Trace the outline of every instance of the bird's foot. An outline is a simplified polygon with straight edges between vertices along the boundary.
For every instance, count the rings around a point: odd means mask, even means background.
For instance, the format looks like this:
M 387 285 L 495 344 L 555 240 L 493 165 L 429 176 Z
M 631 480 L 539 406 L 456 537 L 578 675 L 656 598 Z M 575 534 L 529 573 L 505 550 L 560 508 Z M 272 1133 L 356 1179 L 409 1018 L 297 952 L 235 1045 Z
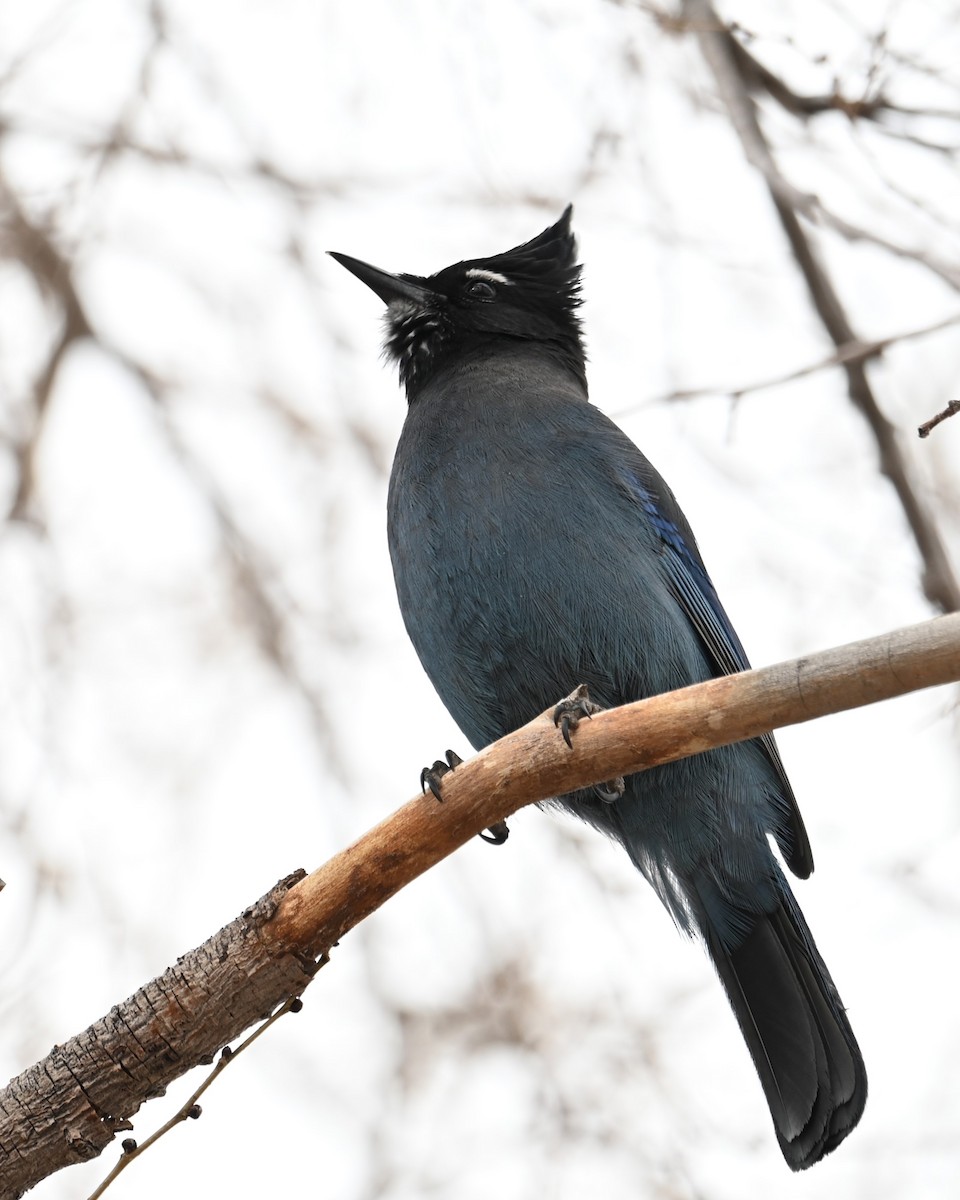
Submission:
M 625 781 L 623 776 L 619 776 L 613 779 L 594 786 L 593 792 L 604 804 L 615 804 L 623 795 L 625 791 Z
M 587 685 L 581 684 L 567 697 L 556 706 L 553 713 L 554 723 L 560 730 L 567 745 L 572 749 L 571 735 L 583 717 L 591 718 L 593 714 L 602 711 L 602 707 L 591 700 Z M 625 790 L 625 780 L 620 776 L 593 787 L 593 791 L 602 802 L 608 804 L 614 803 L 621 798 Z
M 443 799 L 441 792 L 441 778 L 461 764 L 463 760 L 454 751 L 447 749 L 445 756 L 446 761 L 438 759 L 430 766 L 425 766 L 422 770 L 420 776 L 421 789 L 425 792 L 428 786 L 437 801 L 442 803 Z
M 505 821 L 499 821 L 493 825 L 485 832 L 480 832 L 478 836 L 483 840 L 494 845 L 501 845 L 506 842 L 509 835 L 509 829 Z
M 553 722 L 560 730 L 566 744 L 572 749 L 571 733 L 575 731 L 583 717 L 591 718 L 594 713 L 601 711 L 601 706 L 591 701 L 587 684 L 580 684 L 572 693 L 557 704 L 553 712 Z
M 437 802 L 443 802 L 441 779 L 448 773 L 461 764 L 463 760 L 454 751 L 447 749 L 445 756 L 445 761 L 441 759 L 435 760 L 431 766 L 424 767 L 420 776 L 421 787 L 424 792 L 429 787 Z M 482 832 L 479 835 L 481 839 L 491 844 L 498 845 L 505 843 L 509 835 L 509 830 L 505 821 L 500 821 L 491 826 L 486 833 Z

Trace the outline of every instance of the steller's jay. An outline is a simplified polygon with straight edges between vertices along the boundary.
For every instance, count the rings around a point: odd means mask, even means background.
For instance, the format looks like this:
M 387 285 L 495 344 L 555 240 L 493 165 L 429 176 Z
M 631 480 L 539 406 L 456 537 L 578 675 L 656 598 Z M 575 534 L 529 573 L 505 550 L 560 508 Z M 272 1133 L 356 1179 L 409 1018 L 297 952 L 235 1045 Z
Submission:
M 342 254 L 333 256 L 386 302 L 386 353 L 397 361 L 409 407 L 389 481 L 388 543 L 404 622 L 425 669 L 448 710 L 476 749 L 521 726 L 581 683 L 599 705 L 613 706 L 749 667 L 745 652 L 716 594 L 687 521 L 665 481 L 619 428 L 588 401 L 580 320 L 579 268 L 569 206 L 558 222 L 527 243 L 496 256 L 457 263 L 429 277 L 390 274 Z M 864 1064 L 835 986 L 768 842 L 771 834 L 791 872 L 804 879 L 814 869 L 809 841 L 774 740 L 769 736 L 711 751 L 559 799 L 559 804 L 620 842 L 683 930 L 701 937 L 721 979 L 760 1077 L 784 1158 L 794 1171 L 808 1167 L 836 1148 L 862 1117 L 867 1088 Z M 577 716 L 566 707 L 564 733 Z

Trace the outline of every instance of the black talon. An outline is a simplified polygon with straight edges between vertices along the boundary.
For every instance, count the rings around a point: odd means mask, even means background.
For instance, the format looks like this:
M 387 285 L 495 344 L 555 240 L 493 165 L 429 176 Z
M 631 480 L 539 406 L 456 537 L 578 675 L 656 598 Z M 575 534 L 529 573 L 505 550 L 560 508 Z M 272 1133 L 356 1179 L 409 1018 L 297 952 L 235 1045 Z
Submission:
M 448 769 L 447 765 L 441 760 L 436 760 L 433 765 L 424 767 L 420 774 L 421 791 L 425 792 L 428 785 L 437 801 L 442 802 L 443 798 L 441 794 L 440 781 L 442 776 Z
M 594 786 L 593 790 L 597 797 L 605 804 L 612 804 L 619 800 L 623 795 L 625 791 L 625 782 L 624 777 L 620 776 L 613 779 Z
M 556 705 L 553 714 L 554 723 L 558 726 L 567 745 L 572 749 L 571 733 L 576 729 L 581 719 L 585 716 L 589 718 L 596 713 L 602 711 L 602 706 L 591 701 L 587 684 L 581 684 L 567 697 Z M 621 776 L 594 786 L 593 792 L 604 804 L 610 804 L 619 800 L 625 792 L 625 779 Z
M 590 699 L 587 684 L 580 684 L 572 693 L 557 704 L 553 713 L 554 724 L 558 726 L 565 741 L 569 748 L 573 749 L 571 734 L 577 727 L 581 719 L 585 716 L 589 718 L 595 713 L 601 711 L 601 706 L 596 704 Z
M 420 775 L 421 788 L 425 792 L 428 785 L 437 802 L 443 802 L 441 791 L 441 780 L 444 775 L 453 770 L 463 762 L 462 758 L 453 751 L 448 749 L 445 756 L 446 760 L 438 759 L 432 765 L 424 767 Z
M 421 788 L 425 792 L 428 786 L 437 802 L 443 802 L 441 781 L 446 774 L 453 770 L 464 761 L 454 750 L 448 749 L 445 754 L 445 761 L 441 759 L 435 760 L 432 765 L 424 767 L 420 775 Z M 486 833 L 481 832 L 478 836 L 490 844 L 501 845 L 506 842 L 510 832 L 505 821 L 500 821 L 489 827 Z
M 509 830 L 505 821 L 499 821 L 492 826 L 485 832 L 480 832 L 478 836 L 483 840 L 494 845 L 501 845 L 506 842 L 509 835 Z

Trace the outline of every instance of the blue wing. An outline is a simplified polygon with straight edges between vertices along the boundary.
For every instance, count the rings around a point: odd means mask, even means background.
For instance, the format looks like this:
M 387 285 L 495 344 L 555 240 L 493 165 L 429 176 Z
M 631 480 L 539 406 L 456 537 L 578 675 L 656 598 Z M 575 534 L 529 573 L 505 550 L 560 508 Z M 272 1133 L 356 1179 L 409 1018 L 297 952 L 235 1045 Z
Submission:
M 629 470 L 623 475 L 626 483 L 660 540 L 662 547 L 662 565 L 673 592 L 711 659 L 717 675 L 730 674 L 749 669 L 750 665 L 742 644 L 723 607 L 700 556 L 692 532 L 672 494 L 645 459 L 640 470 Z M 781 849 L 792 870 L 801 877 L 809 876 L 813 866 L 809 843 L 798 808 L 773 736 L 767 733 L 758 739 L 777 775 L 785 801 L 789 808 L 793 835 L 792 844 L 781 843 Z
M 676 596 L 715 664 L 718 674 L 730 674 L 749 669 L 750 665 L 743 647 L 726 613 L 698 554 L 674 522 L 670 520 L 650 492 L 636 479 L 635 493 L 664 547 L 663 565 Z

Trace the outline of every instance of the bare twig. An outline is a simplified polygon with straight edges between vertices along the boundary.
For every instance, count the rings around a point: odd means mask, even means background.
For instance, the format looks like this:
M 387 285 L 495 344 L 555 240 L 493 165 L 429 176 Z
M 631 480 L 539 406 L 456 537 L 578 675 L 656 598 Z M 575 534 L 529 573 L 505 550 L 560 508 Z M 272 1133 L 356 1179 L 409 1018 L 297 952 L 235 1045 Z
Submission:
M 918 436 L 925 439 L 937 425 L 960 412 L 960 401 L 955 400 L 951 400 L 944 409 L 928 420 L 920 425 L 918 429 Z
M 816 313 L 837 348 L 863 342 L 853 329 L 836 289 L 801 221 L 801 215 L 810 213 L 812 200 L 784 179 L 760 125 L 747 80 L 742 75 L 736 41 L 720 20 L 709 0 L 685 0 L 683 13 L 697 24 L 699 43 L 748 160 L 763 174 L 781 223 L 809 291 Z M 922 584 L 929 602 L 944 611 L 960 610 L 960 588 L 933 517 L 914 482 L 909 464 L 898 442 L 896 432 L 883 413 L 872 388 L 862 359 L 844 363 L 849 396 L 872 430 L 882 470 L 895 489 L 923 563 Z
M 673 390 L 657 400 L 682 401 L 709 395 L 723 394 L 738 399 L 746 395 L 776 387 L 804 378 L 824 370 L 854 362 L 864 362 L 879 356 L 891 346 L 950 328 L 960 323 L 960 313 L 939 321 L 876 340 L 838 346 L 836 352 L 813 363 L 751 383 L 727 387 L 717 386 Z
M 333 735 L 333 723 L 318 689 L 311 684 L 292 649 L 290 631 L 285 612 L 292 606 L 276 599 L 272 591 L 279 589 L 275 574 L 254 542 L 246 536 L 215 479 L 186 443 L 171 416 L 168 401 L 169 384 L 137 360 L 102 338 L 98 342 L 101 348 L 136 379 L 152 400 L 160 428 L 186 477 L 202 496 L 217 526 L 221 547 L 258 648 L 266 660 L 303 700 L 319 743 L 324 748 L 330 768 L 343 780 L 348 772 Z
M 169 1083 L 199 1064 L 211 1062 L 217 1051 L 306 987 L 321 963 L 284 952 L 264 954 L 261 933 L 284 893 L 302 873 L 284 880 L 213 937 L 69 1042 L 55 1048 L 45 1059 L 16 1078 L 0 1094 L 0 1200 L 13 1200 L 41 1179 L 66 1166 L 97 1157 L 120 1132 L 131 1129 L 130 1120 L 146 1099 L 161 1094 Z
M 780 172 L 758 124 L 751 93 L 761 88 L 787 110 L 801 117 L 832 109 L 845 112 L 855 121 L 857 117 L 869 117 L 875 129 L 891 137 L 899 133 L 878 119 L 889 112 L 912 116 L 938 116 L 960 120 L 960 112 L 953 110 L 906 108 L 880 98 L 869 100 L 850 100 L 837 93 L 807 98 L 796 93 L 745 49 L 741 39 L 733 35 L 738 29 L 722 20 L 707 0 L 693 0 L 683 5 L 683 17 L 667 16 L 653 11 L 654 19 L 669 33 L 697 33 L 714 74 L 729 87 L 719 89 L 749 162 L 763 174 L 772 192 L 790 204 L 803 218 L 832 230 L 848 241 L 872 243 L 894 256 L 921 265 L 956 290 L 960 290 L 960 269 L 954 261 L 941 257 L 928 248 L 902 244 L 840 216 L 828 209 L 819 196 L 796 189 Z M 945 153 L 953 151 L 951 146 L 928 147 Z M 703 43 L 713 39 L 712 59 Z M 902 133 L 903 137 L 919 140 L 911 134 Z
M 236 1061 L 237 1057 L 266 1032 L 278 1019 L 292 1011 L 299 1011 L 302 1001 L 297 997 L 291 997 L 281 1005 L 251 1034 L 235 1048 L 225 1046 L 215 1067 L 172 1117 L 141 1143 L 136 1143 L 132 1138 L 124 1141 L 122 1155 L 112 1170 L 89 1196 L 88 1200 L 98 1200 L 121 1173 L 135 1160 L 178 1125 L 190 1119 L 197 1119 L 201 1114 L 199 1099 L 206 1092 L 227 1066 Z
M 809 203 L 805 206 L 798 206 L 798 210 L 809 220 L 830 229 L 849 242 L 864 242 L 878 247 L 894 257 L 920 265 L 956 291 L 960 291 L 960 268 L 955 261 L 943 258 L 927 248 L 902 243 L 859 225 L 831 212 L 818 197 L 805 197 Z
M 731 28 L 731 49 L 736 58 L 741 76 L 752 90 L 763 90 L 789 113 L 805 119 L 827 112 L 841 112 L 851 120 L 864 119 L 873 120 L 890 106 L 882 94 L 869 98 L 865 96 L 857 99 L 848 98 L 836 87 L 829 93 L 818 95 L 802 95 L 791 88 L 778 76 L 752 55 L 740 39 L 734 36 Z M 723 28 L 718 19 L 714 29 L 719 30 Z
M 24 520 L 28 517 L 35 479 L 34 465 L 56 379 L 69 349 L 78 340 L 92 336 L 92 329 L 73 281 L 72 264 L 60 253 L 49 230 L 27 216 L 13 191 L 0 180 L 0 208 L 4 216 L 0 252 L 21 261 L 41 288 L 59 307 L 61 316 L 60 331 L 33 388 L 32 427 L 16 448 L 18 479 L 10 512 L 11 520 Z
M 71 346 L 79 339 L 90 338 L 138 381 L 153 401 L 160 426 L 185 473 L 205 499 L 216 522 L 224 555 L 243 601 L 260 650 L 302 697 L 329 762 L 340 778 L 346 778 L 346 768 L 332 735 L 332 724 L 318 689 L 310 684 L 291 649 L 283 606 L 271 596 L 268 581 L 270 574 L 253 544 L 244 534 L 215 481 L 179 435 L 166 403 L 168 388 L 164 380 L 93 328 L 73 279 L 73 265 L 58 249 L 49 231 L 25 214 L 14 193 L 0 181 L 0 205 L 5 215 L 0 251 L 19 259 L 62 311 L 61 332 L 35 385 L 31 429 L 14 449 L 19 473 L 9 518 L 28 520 L 35 482 L 34 467 L 57 374 Z

